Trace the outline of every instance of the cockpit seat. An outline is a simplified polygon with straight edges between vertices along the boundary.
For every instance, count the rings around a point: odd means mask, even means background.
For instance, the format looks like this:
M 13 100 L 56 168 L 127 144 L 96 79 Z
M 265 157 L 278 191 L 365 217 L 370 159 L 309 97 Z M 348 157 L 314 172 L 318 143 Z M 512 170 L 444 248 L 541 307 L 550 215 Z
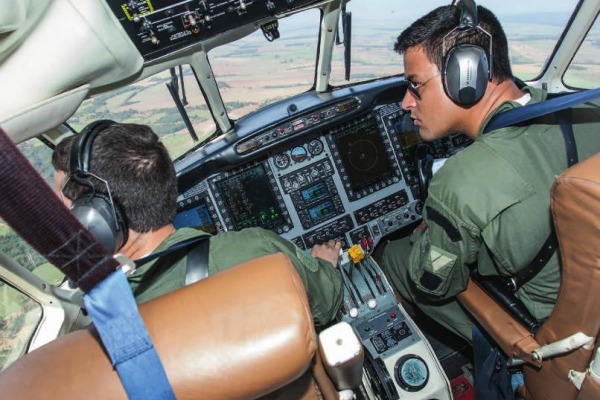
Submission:
M 296 271 L 287 257 L 280 253 L 252 260 L 166 295 L 143 304 L 139 308 L 178 399 L 330 399 L 337 398 L 337 392 L 319 359 L 318 344 L 304 287 Z M 93 327 L 70 333 L 28 354 L 0 373 L 0 392 L 3 399 L 117 399 L 126 398 L 125 392 L 103 349 Z
M 459 295 L 460 300 L 490 334 L 509 357 L 517 356 L 524 360 L 525 394 L 526 399 L 562 400 L 577 399 L 600 399 L 600 384 L 588 370 L 600 343 L 600 313 L 598 307 L 600 303 L 600 153 L 571 167 L 558 177 L 551 191 L 551 204 L 562 260 L 562 271 L 560 292 L 553 312 L 533 336 L 501 308 L 474 283 L 470 282 L 468 289 Z M 564 348 L 556 355 L 540 359 L 539 355 L 551 352 L 560 347 Z M 579 344 L 575 344 L 577 335 L 586 336 Z M 570 337 L 573 341 L 565 344 L 559 341 Z M 600 371 L 600 365 L 591 370 Z

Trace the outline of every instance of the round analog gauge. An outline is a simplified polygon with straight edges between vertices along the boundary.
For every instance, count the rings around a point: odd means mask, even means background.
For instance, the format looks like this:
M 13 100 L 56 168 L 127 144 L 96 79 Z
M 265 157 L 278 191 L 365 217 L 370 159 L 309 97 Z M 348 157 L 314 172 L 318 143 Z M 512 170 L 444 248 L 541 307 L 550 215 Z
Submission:
M 308 151 L 314 156 L 321 154 L 323 150 L 324 149 L 323 144 L 319 139 L 314 139 L 308 143 Z
M 307 155 L 308 157 L 306 149 L 302 146 L 300 146 L 293 148 L 290 153 L 293 161 L 297 162 L 301 162 L 307 159 Z
M 402 357 L 396 362 L 395 369 L 395 377 L 397 382 L 404 390 L 413 392 L 422 389 L 427 383 L 429 376 L 428 368 L 423 359 L 415 355 L 407 355 Z
M 287 154 L 279 154 L 275 156 L 274 161 L 275 165 L 280 169 L 284 169 L 288 167 L 290 163 L 290 159 Z

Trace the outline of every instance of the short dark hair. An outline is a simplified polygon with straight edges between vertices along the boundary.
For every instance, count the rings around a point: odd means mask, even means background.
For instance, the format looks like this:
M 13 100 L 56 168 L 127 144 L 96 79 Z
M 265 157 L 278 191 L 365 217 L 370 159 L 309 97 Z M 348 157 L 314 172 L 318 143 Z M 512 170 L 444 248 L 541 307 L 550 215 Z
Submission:
M 66 173 L 68 176 L 69 170 L 69 161 L 70 151 L 73 141 L 74 143 L 75 136 L 67 136 L 54 146 L 55 148 L 52 154 L 52 158 L 51 160 L 54 170 Z M 64 187 L 63 193 L 65 197 L 71 200 L 77 197 L 79 193 L 72 185 L 68 185 L 71 187 Z
M 443 52 L 445 36 L 459 24 L 460 14 L 459 7 L 452 5 L 439 7 L 417 20 L 400 34 L 394 46 L 394 50 L 400 54 L 405 53 L 409 48 L 422 47 L 428 58 L 431 62 L 437 65 L 438 69 L 442 71 L 445 54 Z M 492 80 L 498 83 L 502 82 L 513 77 L 509 59 L 507 38 L 500 23 L 494 14 L 485 7 L 477 6 L 478 25 L 492 36 L 492 50 L 493 54 L 491 58 Z M 456 30 L 446 38 L 446 52 L 457 44 L 473 44 L 483 48 L 490 60 L 489 47 L 489 37 L 479 29 L 464 31 Z
M 166 148 L 159 140 L 158 136 L 146 125 L 116 123 L 102 130 L 93 141 L 89 164 L 89 172 L 107 181 L 113 199 L 125 215 L 129 228 L 141 233 L 156 230 L 172 222 L 176 213 L 177 183 L 174 166 Z M 91 191 L 90 187 L 70 178 L 65 188 L 65 193 L 72 194 L 76 197 Z M 63 155 L 64 149 L 57 147 L 55 150 L 57 162 L 53 164 L 57 170 L 68 170 L 68 158 Z M 92 178 L 95 191 L 106 193 L 106 185 Z M 67 156 L 71 146 L 67 145 Z
M 68 167 L 69 159 L 69 155 L 71 146 L 76 136 L 68 136 L 63 139 L 56 145 L 52 154 L 52 163 L 53 167 L 56 171 L 60 171 L 68 173 L 69 165 Z

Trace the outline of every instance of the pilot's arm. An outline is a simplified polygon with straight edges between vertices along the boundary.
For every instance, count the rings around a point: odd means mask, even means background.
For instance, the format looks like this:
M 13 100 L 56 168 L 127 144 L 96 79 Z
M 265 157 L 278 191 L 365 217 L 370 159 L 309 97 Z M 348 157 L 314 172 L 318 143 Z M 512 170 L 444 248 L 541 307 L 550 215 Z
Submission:
M 331 261 L 323 260 L 323 253 L 314 257 L 304 251 L 291 242 L 282 238 L 275 233 L 261 228 L 250 228 L 239 231 L 222 232 L 211 238 L 209 263 L 212 274 L 244 261 L 261 256 L 281 252 L 288 256 L 298 272 L 307 292 L 315 324 L 324 325 L 334 319 L 343 299 L 342 281 L 339 271 L 333 266 Z M 328 249 L 324 254 L 330 254 L 332 249 Z
M 466 288 L 469 276 L 469 270 L 468 265 L 475 263 L 481 244 L 479 229 L 449 210 L 446 205 L 439 202 L 435 195 L 430 193 L 423 211 L 423 222 L 415 231 L 411 237 L 412 247 L 408 261 L 409 277 L 419 291 L 433 299 L 445 299 L 455 296 Z

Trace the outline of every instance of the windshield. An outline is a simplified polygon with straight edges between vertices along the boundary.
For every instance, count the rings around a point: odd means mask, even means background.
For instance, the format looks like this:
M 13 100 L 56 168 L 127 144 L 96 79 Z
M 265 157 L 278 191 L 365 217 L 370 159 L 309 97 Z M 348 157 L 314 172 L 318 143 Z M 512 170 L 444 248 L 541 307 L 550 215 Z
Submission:
M 215 130 L 215 124 L 191 68 L 185 64 L 181 69 L 175 68 L 173 72 L 165 71 L 111 92 L 87 99 L 67 123 L 79 133 L 87 124 L 100 119 L 109 119 L 123 123 L 147 124 L 160 136 L 162 141 L 168 149 L 172 159 L 177 158 L 196 144 L 175 104 L 167 85 L 171 85 L 184 106 L 194 131 L 199 141 L 213 134 Z M 183 73 L 183 86 L 181 77 Z
M 392 50 L 399 33 L 414 21 L 437 7 L 451 3 L 438 0 L 422 0 L 415 2 L 378 0 L 352 1 L 347 4 L 347 12 L 352 13 L 352 32 L 351 39 L 352 47 L 351 82 L 358 82 L 403 73 L 402 58 Z M 514 75 L 523 80 L 533 79 L 540 75 L 545 62 L 558 40 L 572 13 L 577 0 L 565 0 L 554 2 L 543 0 L 531 0 L 511 3 L 510 7 L 506 6 L 507 2 L 502 0 L 478 0 L 477 4 L 488 8 L 495 13 L 503 26 L 509 42 L 509 52 Z M 334 48 L 334 60 L 332 65 L 331 84 L 342 85 L 349 83 L 344 78 L 344 49 L 341 45 Z
M 277 39 L 259 29 L 250 35 L 208 51 L 208 58 L 229 118 L 234 120 L 274 102 L 309 90 L 314 86 L 321 13 L 320 9 L 311 9 L 278 20 Z M 149 124 L 161 137 L 174 160 L 216 131 L 216 126 L 191 68 L 185 64 L 182 69 L 175 68 L 176 77 L 166 71 L 114 91 L 97 96 L 86 101 L 68 123 L 78 131 L 91 121 L 106 118 L 122 122 Z M 450 2 L 435 0 L 424 0 L 417 2 L 378 0 L 354 0 L 347 3 L 346 10 L 352 16 L 351 49 L 351 81 L 345 81 L 344 44 L 334 46 L 330 83 L 334 87 L 403 73 L 402 57 L 393 51 L 394 42 L 401 31 L 412 22 L 436 7 Z M 578 0 L 565 0 L 558 2 L 539 0 L 515 3 L 508 8 L 503 0 L 481 0 L 476 3 L 490 8 L 503 24 L 509 41 L 510 58 L 515 76 L 523 80 L 533 80 L 542 73 L 546 60 L 560 37 Z M 199 142 L 193 139 L 167 87 L 173 82 Z M 571 71 L 585 77 L 588 73 L 579 65 Z M 339 42 L 345 42 L 340 23 Z M 586 46 L 594 46 L 592 37 Z M 180 85 L 182 72 L 184 85 Z M 589 82 L 585 87 L 596 86 Z
M 319 10 L 313 9 L 278 20 L 279 38 L 268 41 L 261 29 L 242 39 L 217 48 L 208 53 L 210 62 L 229 116 L 234 120 L 240 117 L 278 100 L 307 91 L 313 86 L 317 54 L 320 14 Z
M 580 88 L 591 89 L 600 86 L 600 67 L 597 62 L 598 58 L 598 46 L 600 42 L 600 22 L 596 16 L 596 20 L 585 39 L 578 50 L 563 78 L 566 85 L 575 88 Z

